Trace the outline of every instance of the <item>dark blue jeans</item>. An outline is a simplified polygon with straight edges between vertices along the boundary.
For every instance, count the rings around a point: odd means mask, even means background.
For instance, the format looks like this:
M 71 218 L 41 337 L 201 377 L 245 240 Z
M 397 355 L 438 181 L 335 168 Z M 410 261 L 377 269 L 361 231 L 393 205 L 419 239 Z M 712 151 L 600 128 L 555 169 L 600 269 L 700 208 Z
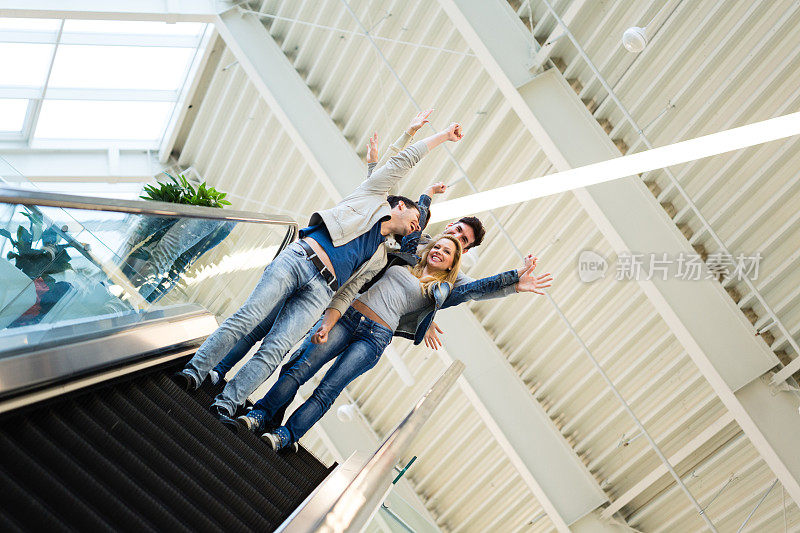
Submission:
M 393 337 L 391 330 L 363 316 L 350 307 L 329 332 L 327 343 L 319 345 L 311 343 L 309 334 L 293 359 L 294 363 L 283 373 L 264 398 L 258 401 L 254 408 L 263 410 L 274 421 L 276 412 L 292 400 L 301 385 L 306 382 L 327 363 L 335 358 L 336 360 L 313 393 L 290 417 L 285 426 L 277 429 L 292 441 L 296 441 L 325 414 L 344 388 L 357 377 L 375 366 Z

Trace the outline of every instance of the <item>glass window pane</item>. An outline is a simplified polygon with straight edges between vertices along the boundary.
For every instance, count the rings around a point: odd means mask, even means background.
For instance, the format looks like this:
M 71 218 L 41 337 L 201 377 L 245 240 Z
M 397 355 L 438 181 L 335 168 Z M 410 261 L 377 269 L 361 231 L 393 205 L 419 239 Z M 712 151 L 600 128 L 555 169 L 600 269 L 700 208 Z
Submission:
M 22 18 L 0 18 L 0 30 L 14 30 L 37 31 L 58 31 L 61 21 L 56 19 L 44 19 Z
M 168 118 L 174 104 L 169 102 L 139 102 L 44 100 L 35 133 L 35 139 L 90 139 L 149 140 L 158 141 L 164 132 Z
M 28 100 L 22 99 L 0 99 L 0 131 L 5 132 L 21 132 L 23 127 L 28 105 Z
M 4 86 L 24 86 L 41 87 L 45 81 L 54 46 L 46 44 L 0 43 L 0 83 Z
M 182 48 L 108 46 L 61 45 L 58 50 L 50 80 L 49 86 L 56 88 L 115 88 L 176 90 L 180 88 L 190 61 L 194 54 L 194 49 Z
M 66 20 L 64 28 L 64 33 L 102 33 L 125 34 L 187 35 L 199 35 L 203 30 L 206 24 L 182 22 L 171 24 L 163 22 L 119 21 L 87 20 Z

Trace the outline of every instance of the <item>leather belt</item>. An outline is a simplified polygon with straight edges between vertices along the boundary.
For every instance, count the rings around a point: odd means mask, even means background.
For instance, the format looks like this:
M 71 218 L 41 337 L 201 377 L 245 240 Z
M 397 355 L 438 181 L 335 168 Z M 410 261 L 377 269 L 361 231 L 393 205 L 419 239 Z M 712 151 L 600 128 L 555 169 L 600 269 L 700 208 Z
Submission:
M 308 243 L 303 240 L 299 240 L 298 242 L 305 252 L 307 257 L 318 270 L 329 287 L 335 292 L 340 288 L 337 280 L 333 273 L 327 268 L 313 249 Z

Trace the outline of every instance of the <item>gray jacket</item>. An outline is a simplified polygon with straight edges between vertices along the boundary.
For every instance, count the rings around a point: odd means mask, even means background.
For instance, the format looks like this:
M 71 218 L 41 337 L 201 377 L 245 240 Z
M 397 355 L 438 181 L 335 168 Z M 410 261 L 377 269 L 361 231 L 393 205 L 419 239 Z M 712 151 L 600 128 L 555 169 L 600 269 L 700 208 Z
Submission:
M 414 167 L 429 151 L 424 141 L 419 141 L 389 159 L 387 163 L 378 169 L 353 192 L 332 208 L 312 214 L 309 225 L 314 225 L 324 222 L 330 234 L 334 246 L 340 246 L 370 230 L 374 225 L 383 219 L 391 216 L 391 208 L 387 200 L 388 191 Z M 362 264 L 339 288 L 328 307 L 344 313 L 358 294 L 359 289 L 385 266 L 387 259 L 386 246 L 379 246 L 373 256 Z

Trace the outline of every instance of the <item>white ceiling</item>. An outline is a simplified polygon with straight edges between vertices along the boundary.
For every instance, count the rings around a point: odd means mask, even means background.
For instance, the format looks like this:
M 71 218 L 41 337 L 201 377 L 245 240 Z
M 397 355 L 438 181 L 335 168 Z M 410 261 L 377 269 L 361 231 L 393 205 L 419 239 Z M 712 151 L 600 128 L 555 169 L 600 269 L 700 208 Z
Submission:
M 570 192 L 495 211 L 496 220 L 485 218 L 489 232 L 471 275 L 495 273 L 516 264 L 515 249 L 537 252 L 543 267 L 557 275 L 551 296 L 667 456 L 676 459 L 676 470 L 719 531 L 736 531 L 776 479 L 637 284 L 608 278 L 591 284 L 580 283 L 576 268 L 577 253 L 590 248 L 614 262 L 615 252 Z M 789 1 L 573 1 L 554 1 L 555 11 L 569 19 L 570 30 L 653 145 L 661 145 L 798 110 L 800 4 Z M 521 294 L 502 301 L 470 304 L 475 316 L 607 494 L 611 503 L 623 498 L 618 518 L 639 531 L 697 531 L 705 527 L 695 508 L 669 475 L 661 472 L 662 463 L 590 363 L 564 323 L 543 299 Z M 789 139 L 672 168 L 673 179 L 661 170 L 643 178 L 698 252 L 762 253 L 761 272 L 753 286 L 736 282 L 727 287 L 746 316 L 763 328 L 763 337 L 785 363 L 798 356 L 783 331 L 800 340 L 800 269 L 796 269 L 800 241 L 797 139 Z M 437 178 L 452 184 L 450 195 L 457 197 L 469 191 L 462 169 L 479 191 L 553 172 L 553 167 L 436 2 L 350 1 L 406 88 L 420 105 L 436 107 L 435 126 L 460 119 L 467 135 L 451 152 L 434 152 L 415 169 L 401 192 L 413 195 Z M 210 183 L 227 192 L 235 208 L 290 213 L 303 223 L 311 211 L 331 204 L 325 189 L 226 47 L 217 40 L 205 85 L 192 105 L 199 108 L 180 136 L 174 151 L 181 165 L 195 167 Z M 444 531 L 549 531 L 555 528 L 472 400 L 459 389 L 452 393 L 427 426 L 414 452 L 419 458 L 407 475 Z M 367 137 L 376 129 L 385 145 L 403 129 L 416 108 L 339 0 L 282 2 L 257 2 L 271 33 L 356 151 L 363 156 Z M 407 388 L 386 359 L 347 388 L 379 436 L 388 434 L 444 366 L 428 349 L 395 342 L 417 383 Z M 614 141 L 625 151 L 642 149 L 644 143 L 566 36 L 537 56 L 555 62 Z M 777 531 L 800 530 L 800 511 L 777 483 L 749 520 L 747 531 Z M 636 56 L 622 49 L 619 38 L 626 27 L 653 19 L 657 29 L 645 51 Z M 543 45 L 559 36 L 545 3 L 532 0 L 533 36 Z M 527 23 L 529 2 L 509 2 Z M 308 444 L 323 453 L 325 441 L 311 434 Z M 695 207 L 677 190 L 676 181 Z

